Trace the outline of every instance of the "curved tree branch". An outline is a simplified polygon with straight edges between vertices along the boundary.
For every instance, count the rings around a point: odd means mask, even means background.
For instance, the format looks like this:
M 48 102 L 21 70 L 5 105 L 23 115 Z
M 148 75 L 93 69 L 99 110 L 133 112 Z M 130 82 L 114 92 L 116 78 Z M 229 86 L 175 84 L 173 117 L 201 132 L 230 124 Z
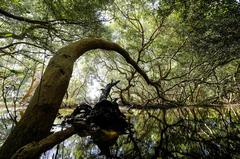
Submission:
M 128 52 L 118 45 L 118 44 L 101 39 L 83 39 L 76 42 L 70 44 L 64 47 L 58 51 L 56 55 L 52 57 L 45 71 L 40 83 L 35 92 L 26 110 L 24 115 L 13 130 L 3 145 L 0 150 L 0 156 L 4 158 L 9 158 L 20 148 L 25 145 L 34 141 L 38 141 L 48 136 L 51 128 L 60 106 L 65 93 L 68 87 L 69 82 L 72 74 L 74 62 L 87 51 L 95 49 L 99 49 L 110 50 L 115 51 L 125 58 L 126 61 L 135 68 L 138 73 L 141 74 L 147 83 L 154 85 L 155 83 L 149 79 L 145 72 L 144 72 L 130 56 Z
M 84 39 L 82 40 L 81 40 L 71 44 L 68 46 L 61 49 L 59 50 L 61 51 L 65 50 L 69 48 L 75 49 L 82 50 L 84 45 L 85 52 L 86 51 L 96 49 L 101 49 L 115 51 L 125 58 L 124 59 L 128 62 L 126 63 L 128 63 L 134 67 L 138 73 L 142 75 L 142 76 L 148 84 L 154 85 L 156 83 L 153 81 L 151 81 L 147 75 L 138 65 L 130 56 L 128 52 L 120 46 L 118 44 L 101 39 Z M 84 53 L 82 52 L 77 52 L 77 50 L 75 56 L 80 56 Z

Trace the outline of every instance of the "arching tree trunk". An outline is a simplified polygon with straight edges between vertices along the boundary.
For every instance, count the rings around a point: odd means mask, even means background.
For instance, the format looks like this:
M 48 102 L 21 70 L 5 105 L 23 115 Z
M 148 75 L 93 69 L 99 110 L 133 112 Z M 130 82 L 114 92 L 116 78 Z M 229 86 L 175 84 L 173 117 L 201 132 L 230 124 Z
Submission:
M 110 50 L 115 51 L 122 55 L 128 63 L 132 65 L 143 77 L 148 84 L 154 84 L 147 76 L 144 71 L 140 69 L 136 62 L 132 60 L 127 51 L 126 51 L 117 44 L 100 39 L 83 39 L 60 49 L 54 57 L 50 61 L 45 71 L 41 81 L 34 94 L 24 115 L 18 123 L 7 139 L 3 145 L 0 150 L 0 159 L 8 159 L 20 148 L 25 145 L 34 141 L 38 141 L 46 137 L 50 134 L 50 130 L 54 121 L 63 98 L 68 86 L 71 76 L 74 62 L 82 55 L 89 50 L 98 49 Z

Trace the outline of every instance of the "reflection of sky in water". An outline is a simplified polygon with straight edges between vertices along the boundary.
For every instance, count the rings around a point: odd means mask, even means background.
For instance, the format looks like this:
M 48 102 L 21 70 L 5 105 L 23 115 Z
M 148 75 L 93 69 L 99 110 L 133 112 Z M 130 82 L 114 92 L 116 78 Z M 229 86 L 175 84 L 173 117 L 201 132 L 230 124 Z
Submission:
M 92 141 L 90 136 L 86 137 L 80 137 L 77 135 L 73 135 L 73 136 L 69 138 L 63 142 L 59 144 L 58 149 L 58 155 L 57 159 L 58 158 L 64 157 L 62 158 L 68 157 L 68 159 L 76 159 L 75 152 L 78 151 L 79 148 L 77 147 L 80 145 L 84 147 L 84 146 L 89 147 L 86 145 L 92 144 L 92 146 L 90 148 L 83 151 L 84 152 L 90 156 L 94 156 L 100 159 L 103 157 L 97 155 L 101 152 L 100 151 L 96 145 L 93 145 Z M 56 152 L 57 150 L 57 146 L 55 146 L 55 147 L 50 150 L 49 150 L 43 154 L 42 155 L 40 159 L 49 159 L 55 157 Z M 83 156 L 84 156 L 84 154 L 80 154 Z M 63 153 L 64 155 L 61 154 Z

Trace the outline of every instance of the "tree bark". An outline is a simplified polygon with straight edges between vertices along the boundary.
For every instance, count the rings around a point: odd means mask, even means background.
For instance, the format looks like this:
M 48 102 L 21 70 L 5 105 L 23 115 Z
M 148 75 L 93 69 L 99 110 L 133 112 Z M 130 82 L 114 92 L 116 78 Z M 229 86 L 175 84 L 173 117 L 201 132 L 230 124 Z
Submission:
M 55 145 L 60 143 L 69 137 L 76 133 L 73 127 L 71 127 L 62 131 L 54 133 L 43 139 L 38 142 L 35 141 L 28 144 L 20 148 L 11 158 L 12 159 L 31 159 L 38 158 L 39 156 L 39 155 L 55 146 Z
M 149 85 L 153 83 L 146 74 L 129 55 L 130 54 L 117 44 L 100 39 L 83 39 L 76 42 L 70 44 L 62 48 L 53 56 L 48 65 L 45 71 L 40 83 L 37 88 L 22 118 L 17 124 L 3 145 L 0 150 L 0 159 L 9 159 L 18 149 L 27 144 L 36 141 L 38 141 L 46 137 L 50 134 L 50 130 L 58 111 L 63 98 L 68 86 L 71 76 L 74 62 L 87 51 L 95 49 L 99 49 L 110 50 L 115 51 L 124 57 L 126 61 L 134 67 L 142 76 Z

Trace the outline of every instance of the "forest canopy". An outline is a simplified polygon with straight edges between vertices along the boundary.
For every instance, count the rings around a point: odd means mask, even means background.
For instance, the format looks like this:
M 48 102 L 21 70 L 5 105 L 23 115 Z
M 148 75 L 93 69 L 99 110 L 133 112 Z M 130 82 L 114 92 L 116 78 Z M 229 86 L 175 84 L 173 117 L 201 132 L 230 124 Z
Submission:
M 94 51 L 84 56 L 76 63 L 71 83 L 68 89 L 66 102 L 73 104 L 84 99 L 94 100 L 94 96 L 89 95 L 89 90 L 100 91 L 101 86 L 116 78 L 122 81 L 113 92 L 113 96 L 120 97 L 123 103 L 157 103 L 167 100 L 185 104 L 209 103 L 214 102 L 237 103 L 239 98 L 239 17 L 239 2 L 234 0 L 230 1 L 135 1 L 95 1 L 91 2 L 75 1 L 37 1 L 16 1 L 8 2 L 2 1 L 1 12 L 1 76 L 4 98 L 11 98 L 12 94 L 19 101 L 25 102 L 27 96 L 26 92 L 31 93 L 35 83 L 39 82 L 43 71 L 50 57 L 54 55 L 56 50 L 74 41 L 88 37 L 99 37 L 111 40 L 121 45 L 128 51 L 130 55 L 145 72 L 152 82 L 151 85 L 119 56 L 105 52 Z
M 75 65 L 74 73 L 67 94 L 66 103 L 75 104 L 84 99 L 94 100 L 94 94 L 90 90 L 94 88 L 94 92 L 100 92 L 101 86 L 116 78 L 122 81 L 113 92 L 113 96 L 120 97 L 123 103 L 158 103 L 166 100 L 186 104 L 209 103 L 214 102 L 237 103 L 239 98 L 239 10 L 239 4 L 236 0 L 228 1 L 122 1 L 95 1 L 91 2 L 75 1 L 26 1 L 2 1 L 0 10 L 1 16 L 1 76 L 3 92 L 3 98 L 10 98 L 14 93 L 14 98 L 7 101 L 24 102 L 31 92 L 40 80 L 43 71 L 50 57 L 54 55 L 56 50 L 74 41 L 88 37 L 99 37 L 111 40 L 119 44 L 129 51 L 130 55 L 145 72 L 152 82 L 151 85 L 119 56 L 105 52 L 94 51 L 84 56 Z
M 16 125 L 20 117 L 16 111 L 20 106 L 27 107 L 34 94 L 35 90 L 41 91 L 40 87 L 44 80 L 43 75 L 50 63 L 59 57 L 58 63 L 61 63 L 61 55 L 65 55 L 70 52 L 77 52 L 73 47 L 79 44 L 85 44 L 89 42 L 94 45 L 91 49 L 86 48 L 87 54 L 77 53 L 80 58 L 73 64 L 73 72 L 65 75 L 72 79 L 54 92 L 66 89 L 62 100 L 61 95 L 57 96 L 62 107 L 71 107 L 83 102 L 94 104 L 98 101 L 103 88 L 109 83 L 115 80 L 121 80 L 112 90 L 108 98 L 113 101 L 116 97 L 120 106 L 142 109 L 151 109 L 193 106 L 220 106 L 239 105 L 240 99 L 240 6 L 239 0 L 216 0 L 212 1 L 202 0 L 187 1 L 183 0 L 102 0 L 87 1 L 81 0 L 0 0 L 0 90 L 1 94 L 0 101 L 0 107 L 6 108 L 11 119 Z M 49 125 L 46 130 L 50 127 L 57 114 L 59 107 L 56 107 L 49 118 Z M 62 71 L 62 75 L 71 67 L 70 63 L 64 63 L 67 69 Z M 61 79 L 54 78 L 57 85 Z M 38 138 L 39 140 L 47 136 L 47 132 L 43 136 Z M 29 109 L 35 110 L 33 106 Z

